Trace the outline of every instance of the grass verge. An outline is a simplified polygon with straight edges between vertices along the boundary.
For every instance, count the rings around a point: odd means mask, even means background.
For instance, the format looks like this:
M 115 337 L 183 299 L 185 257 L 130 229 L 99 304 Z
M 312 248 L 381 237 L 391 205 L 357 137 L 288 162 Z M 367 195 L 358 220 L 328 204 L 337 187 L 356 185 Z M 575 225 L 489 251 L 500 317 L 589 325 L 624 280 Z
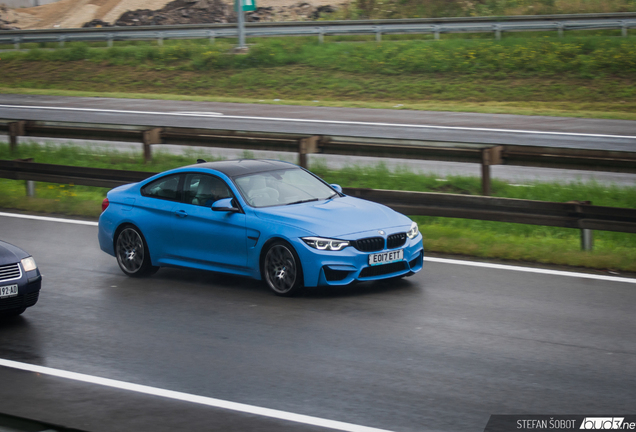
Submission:
M 636 271 L 636 234 L 595 231 L 595 249 L 591 252 L 580 251 L 580 235 L 579 230 L 518 224 L 435 217 L 415 217 L 424 236 L 425 249 L 431 252 L 455 254 L 486 258 L 545 263 L 619 271 Z M 102 147 L 87 147 L 21 144 L 16 154 L 9 154 L 8 144 L 0 144 L 0 159 L 33 157 L 36 162 L 105 168 L 140 170 L 155 172 L 192 163 L 198 156 L 211 160 L 210 153 L 195 151 L 178 156 L 156 153 L 152 163 L 144 165 L 141 153 L 112 151 Z M 458 176 L 440 179 L 435 176 L 402 169 L 390 170 L 381 164 L 375 167 L 352 166 L 341 170 L 334 170 L 323 164 L 317 162 L 311 169 L 330 183 L 338 183 L 346 187 L 362 187 L 401 190 L 478 194 L 480 189 L 480 179 Z M 37 212 L 64 214 L 95 218 L 99 215 L 107 189 L 81 186 L 38 183 L 36 197 L 25 197 L 25 182 L 0 179 L 0 208 Z M 574 182 L 567 184 L 533 182 L 522 186 L 493 181 L 494 196 L 551 201 L 589 200 L 597 205 L 636 208 L 636 187 L 603 186 L 595 183 Z
M 0 68 L 2 92 L 41 94 L 152 98 L 359 107 L 603 118 L 632 120 L 636 118 L 636 38 L 594 36 L 562 38 L 512 38 L 499 41 L 472 39 L 451 39 L 437 42 L 417 40 L 376 43 L 319 43 L 303 38 L 260 40 L 245 57 L 228 54 L 229 44 L 204 45 L 196 41 L 177 42 L 161 47 L 149 45 L 133 45 L 106 49 L 77 45 L 51 51 L 33 50 L 23 53 L 3 53 Z M 38 72 L 30 75 L 23 72 L 36 67 Z

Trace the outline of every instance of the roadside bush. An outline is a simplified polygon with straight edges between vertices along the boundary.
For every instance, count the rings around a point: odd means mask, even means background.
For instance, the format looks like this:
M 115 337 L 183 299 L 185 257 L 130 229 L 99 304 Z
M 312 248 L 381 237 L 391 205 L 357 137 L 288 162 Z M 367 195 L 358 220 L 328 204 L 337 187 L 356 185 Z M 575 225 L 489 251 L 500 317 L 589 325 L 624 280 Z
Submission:
M 448 73 L 463 74 L 476 74 L 519 73 L 531 76 L 541 76 L 568 73 L 590 78 L 610 74 L 632 77 L 636 70 L 636 38 L 589 37 L 560 39 L 545 37 L 524 39 L 506 38 L 501 41 L 472 39 L 453 39 L 438 41 L 413 40 L 376 43 L 320 43 L 304 38 L 264 39 L 253 45 L 248 53 L 243 55 L 231 54 L 229 43 L 209 45 L 188 41 L 169 44 L 162 47 L 150 45 L 136 45 L 109 48 L 90 48 L 84 44 L 75 44 L 67 48 L 50 51 L 36 49 L 23 53 L 6 53 L 2 59 L 24 59 L 30 61 L 74 61 L 87 59 L 108 64 L 159 68 L 168 66 L 181 69 L 210 70 L 261 68 L 299 64 L 319 69 L 356 73 L 370 73 L 387 75 Z

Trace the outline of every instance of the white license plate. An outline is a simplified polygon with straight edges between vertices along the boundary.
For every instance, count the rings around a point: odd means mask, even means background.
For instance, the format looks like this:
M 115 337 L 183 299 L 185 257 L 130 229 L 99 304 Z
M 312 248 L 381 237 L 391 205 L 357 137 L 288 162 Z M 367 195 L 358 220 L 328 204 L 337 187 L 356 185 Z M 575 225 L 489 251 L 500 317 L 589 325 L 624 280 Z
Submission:
M 403 260 L 403 249 L 387 252 L 383 252 L 369 255 L 369 265 L 372 266 L 392 263 L 397 262 Z
M 18 285 L 11 285 L 7 286 L 4 286 L 0 287 L 0 298 L 4 298 L 16 296 L 18 295 Z

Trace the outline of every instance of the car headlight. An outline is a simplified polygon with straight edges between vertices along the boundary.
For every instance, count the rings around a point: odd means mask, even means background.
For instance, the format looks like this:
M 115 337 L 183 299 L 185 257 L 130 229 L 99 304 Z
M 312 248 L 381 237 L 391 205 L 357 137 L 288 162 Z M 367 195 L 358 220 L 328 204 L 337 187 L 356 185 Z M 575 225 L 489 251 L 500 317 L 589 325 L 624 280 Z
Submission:
M 415 238 L 419 233 L 419 229 L 417 223 L 413 221 L 410 229 L 407 233 L 407 237 L 411 239 Z
M 26 272 L 30 271 L 35 270 L 37 269 L 37 265 L 33 257 L 28 257 L 21 260 L 21 262 L 22 266 Z
M 338 240 L 325 238 L 315 237 L 306 237 L 301 239 L 309 246 L 319 250 L 339 251 L 350 245 L 349 241 Z

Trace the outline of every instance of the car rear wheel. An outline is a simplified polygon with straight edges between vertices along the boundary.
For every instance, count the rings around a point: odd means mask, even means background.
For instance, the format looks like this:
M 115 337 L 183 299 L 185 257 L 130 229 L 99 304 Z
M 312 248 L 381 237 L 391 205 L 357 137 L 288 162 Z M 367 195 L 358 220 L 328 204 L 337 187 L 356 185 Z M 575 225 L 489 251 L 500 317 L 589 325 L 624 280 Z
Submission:
M 149 250 L 142 234 L 135 227 L 129 226 L 119 232 L 116 242 L 115 248 L 117 261 L 121 270 L 127 275 L 133 277 L 140 277 L 149 275 L 156 272 L 158 268 L 151 265 Z
M 276 295 L 283 296 L 292 296 L 298 294 L 302 288 L 302 271 L 299 258 L 293 248 L 288 244 L 284 242 L 275 242 L 267 250 L 263 263 L 263 270 L 264 278 L 269 288 L 273 290 Z

